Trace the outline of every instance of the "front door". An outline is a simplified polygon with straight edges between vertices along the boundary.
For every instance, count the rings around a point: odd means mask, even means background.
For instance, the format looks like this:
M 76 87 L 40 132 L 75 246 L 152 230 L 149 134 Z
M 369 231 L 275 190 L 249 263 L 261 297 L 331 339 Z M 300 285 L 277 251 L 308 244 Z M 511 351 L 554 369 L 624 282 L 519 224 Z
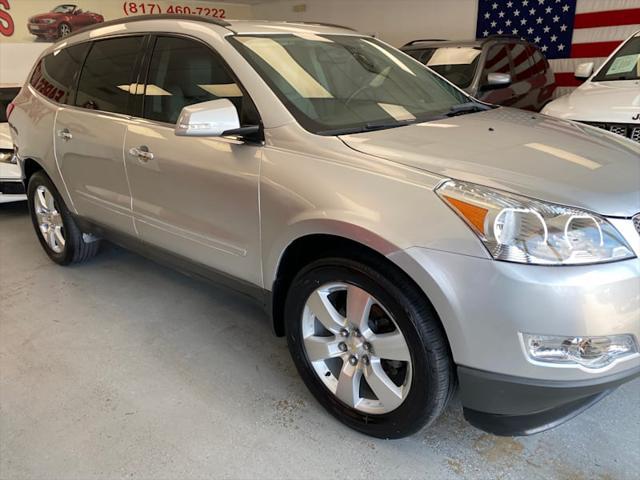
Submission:
M 147 82 L 144 93 L 143 120 L 129 123 L 124 149 L 133 198 L 133 209 L 136 228 L 144 241 L 218 271 L 257 285 L 261 285 L 260 260 L 259 175 L 262 147 L 231 138 L 176 137 L 174 133 L 175 124 L 183 107 L 219 98 L 228 98 L 235 104 L 247 124 L 259 122 L 253 103 L 240 88 L 219 56 L 207 46 L 197 41 L 182 37 L 160 36 L 156 41 L 150 63 Z
M 124 164 L 123 144 L 127 128 L 130 97 L 128 87 L 132 82 L 133 71 L 144 37 L 133 36 L 101 40 L 92 44 L 81 73 L 74 105 L 69 107 L 62 107 L 57 116 L 54 135 L 57 161 L 70 195 L 79 214 L 99 224 L 113 228 L 123 233 L 135 235 L 131 211 L 131 197 Z
M 516 106 L 517 98 L 512 85 L 494 89 L 482 90 L 482 86 L 487 84 L 488 75 L 492 73 L 497 73 L 512 74 L 511 65 L 511 59 L 508 44 L 495 44 L 489 49 L 482 72 L 481 89 L 478 98 L 483 101 L 494 104 L 506 106 Z

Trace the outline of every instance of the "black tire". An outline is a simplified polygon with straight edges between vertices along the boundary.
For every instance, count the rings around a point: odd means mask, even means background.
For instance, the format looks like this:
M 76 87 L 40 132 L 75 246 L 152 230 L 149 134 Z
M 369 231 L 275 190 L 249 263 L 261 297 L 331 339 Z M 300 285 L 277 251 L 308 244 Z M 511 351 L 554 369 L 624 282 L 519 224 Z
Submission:
M 100 245 L 100 241 L 85 242 L 83 235 L 70 213 L 58 191 L 50 179 L 44 171 L 40 170 L 32 175 L 28 184 L 27 193 L 29 209 L 35 232 L 43 248 L 49 257 L 56 263 L 60 265 L 68 265 L 74 263 L 81 263 L 86 261 L 93 257 L 98 253 Z M 46 242 L 40 230 L 35 210 L 35 203 L 34 198 L 37 188 L 42 185 L 47 188 L 54 198 L 56 209 L 60 213 L 64 227 L 65 246 L 61 252 L 55 252 Z
M 412 434 L 432 423 L 443 411 L 455 387 L 455 374 L 447 340 L 436 313 L 421 291 L 401 272 L 394 267 L 368 255 L 356 255 L 349 259 L 336 257 L 315 261 L 301 270 L 293 280 L 287 296 L 284 315 L 288 345 L 295 364 L 307 387 L 325 409 L 346 425 L 365 434 L 380 438 L 401 438 Z M 304 307 L 309 295 L 322 285 L 333 282 L 343 282 L 360 287 L 380 301 L 390 313 L 404 336 L 411 355 L 413 372 L 410 389 L 404 401 L 396 409 L 384 414 L 374 415 L 357 410 L 341 402 L 322 382 L 308 360 L 302 340 L 302 318 Z

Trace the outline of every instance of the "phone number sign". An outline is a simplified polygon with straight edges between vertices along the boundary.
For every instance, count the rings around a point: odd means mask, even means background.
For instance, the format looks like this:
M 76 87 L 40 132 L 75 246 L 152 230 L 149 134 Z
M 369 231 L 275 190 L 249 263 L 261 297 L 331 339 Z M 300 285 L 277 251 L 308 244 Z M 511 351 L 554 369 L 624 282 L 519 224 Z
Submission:
M 171 3 L 163 7 L 161 4 L 153 2 L 123 2 L 123 11 L 126 16 L 137 15 L 170 14 L 178 14 L 195 15 L 218 18 L 226 18 L 226 12 L 224 8 L 215 8 Z
M 9 11 L 11 7 L 10 6 L 9 0 L 0 0 L 0 35 L 4 36 L 9 37 L 13 35 L 15 31 L 15 25 L 12 16 Z

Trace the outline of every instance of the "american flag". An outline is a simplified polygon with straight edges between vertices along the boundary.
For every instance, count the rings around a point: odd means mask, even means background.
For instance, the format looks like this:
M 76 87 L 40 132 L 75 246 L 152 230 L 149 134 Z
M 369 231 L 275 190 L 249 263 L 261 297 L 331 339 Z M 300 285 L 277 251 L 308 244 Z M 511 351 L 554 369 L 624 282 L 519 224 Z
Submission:
M 476 36 L 481 39 L 493 35 L 511 35 L 523 38 L 537 45 L 549 60 L 556 76 L 557 89 L 556 96 L 567 93 L 581 83 L 573 76 L 576 66 L 581 63 L 593 61 L 598 68 L 621 42 L 640 29 L 640 0 L 479 0 Z

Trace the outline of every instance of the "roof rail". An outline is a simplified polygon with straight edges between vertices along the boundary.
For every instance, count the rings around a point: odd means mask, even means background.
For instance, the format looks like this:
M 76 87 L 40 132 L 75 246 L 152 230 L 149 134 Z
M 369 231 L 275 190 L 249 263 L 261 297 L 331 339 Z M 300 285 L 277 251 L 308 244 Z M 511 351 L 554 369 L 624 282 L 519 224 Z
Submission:
M 284 23 L 294 23 L 307 25 L 322 26 L 327 27 L 344 29 L 352 31 L 357 31 L 353 28 L 341 25 L 323 22 L 307 21 L 288 21 Z
M 417 43 L 426 42 L 437 42 L 448 41 L 445 39 L 438 39 L 435 38 L 431 39 L 419 39 L 413 40 L 405 44 L 404 47 L 413 45 Z
M 232 24 L 220 18 L 206 17 L 197 15 L 179 14 L 149 14 L 147 15 L 138 15 L 116 19 L 88 26 L 80 29 L 73 33 L 72 35 L 94 30 L 107 26 L 118 25 L 150 20 L 182 20 L 199 21 L 199 22 L 212 24 L 223 27 L 228 27 Z
M 524 40 L 524 38 L 516 35 L 505 34 L 501 35 L 495 34 L 496 35 L 491 35 L 487 37 L 483 37 L 478 40 L 485 41 L 495 39 L 511 39 Z

